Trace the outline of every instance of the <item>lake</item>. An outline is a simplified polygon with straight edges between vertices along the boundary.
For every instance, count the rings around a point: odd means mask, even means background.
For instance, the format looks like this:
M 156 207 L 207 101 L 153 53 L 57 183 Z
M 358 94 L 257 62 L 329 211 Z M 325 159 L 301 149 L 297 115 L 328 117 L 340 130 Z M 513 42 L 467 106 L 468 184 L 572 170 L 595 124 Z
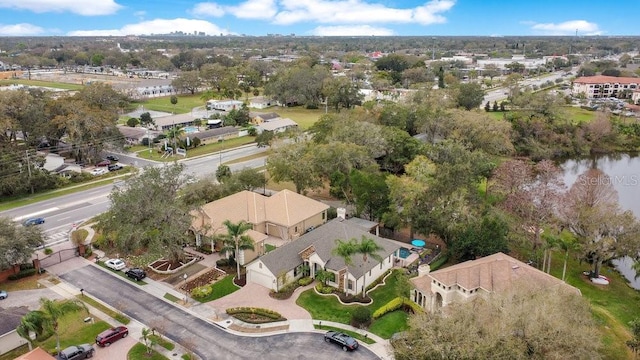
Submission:
M 592 167 L 599 169 L 609 176 L 612 184 L 618 193 L 619 203 L 623 209 L 630 210 L 640 219 L 640 157 L 623 154 L 615 154 L 617 155 L 604 156 L 592 159 L 576 160 L 569 160 L 560 165 L 564 173 L 564 180 L 568 189 L 575 182 L 579 175 Z M 633 288 L 640 290 L 640 278 L 635 279 L 635 272 L 631 267 L 633 263 L 631 258 L 615 259 L 613 262 L 616 267 L 629 281 Z

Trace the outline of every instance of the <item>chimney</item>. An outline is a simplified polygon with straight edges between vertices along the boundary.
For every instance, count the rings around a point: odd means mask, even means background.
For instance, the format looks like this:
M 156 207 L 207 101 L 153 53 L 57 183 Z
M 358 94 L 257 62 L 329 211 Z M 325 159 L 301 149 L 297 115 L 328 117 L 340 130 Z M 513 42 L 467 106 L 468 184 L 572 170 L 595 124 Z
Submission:
M 427 264 L 423 264 L 418 266 L 418 277 L 421 277 L 426 275 L 429 274 L 430 270 L 430 266 Z

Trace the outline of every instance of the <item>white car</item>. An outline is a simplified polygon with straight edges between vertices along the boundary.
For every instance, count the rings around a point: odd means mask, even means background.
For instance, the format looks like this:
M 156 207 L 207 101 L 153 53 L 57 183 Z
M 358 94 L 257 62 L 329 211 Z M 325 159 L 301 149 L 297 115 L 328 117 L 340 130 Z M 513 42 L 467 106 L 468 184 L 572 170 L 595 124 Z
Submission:
M 106 174 L 108 171 L 107 169 L 103 168 L 97 168 L 93 170 L 90 173 L 95 176 Z
M 125 262 L 120 259 L 110 259 L 105 262 L 105 264 L 106 266 L 114 270 L 118 271 L 124 269 L 126 266 Z

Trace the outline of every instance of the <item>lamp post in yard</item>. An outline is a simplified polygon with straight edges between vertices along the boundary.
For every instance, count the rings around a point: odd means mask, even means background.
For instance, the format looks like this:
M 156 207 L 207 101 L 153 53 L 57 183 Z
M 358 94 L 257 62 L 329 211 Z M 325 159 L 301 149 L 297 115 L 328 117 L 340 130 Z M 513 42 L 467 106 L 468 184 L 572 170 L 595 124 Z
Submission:
M 185 273 L 183 276 L 184 282 L 185 298 L 185 305 L 186 305 L 188 301 L 187 288 L 187 281 L 188 275 Z

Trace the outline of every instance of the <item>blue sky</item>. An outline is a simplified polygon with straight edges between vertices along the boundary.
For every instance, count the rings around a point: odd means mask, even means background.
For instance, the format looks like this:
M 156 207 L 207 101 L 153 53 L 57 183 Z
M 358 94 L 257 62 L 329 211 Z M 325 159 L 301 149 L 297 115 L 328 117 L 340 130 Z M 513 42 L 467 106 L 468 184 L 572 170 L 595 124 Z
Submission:
M 577 29 L 579 35 L 640 35 L 638 16 L 640 12 L 640 0 L 619 0 L 611 3 L 592 0 L 387 0 L 228 0 L 206 1 L 176 0 L 0 0 L 0 36 L 84 36 L 161 34 L 177 31 L 190 32 L 204 32 L 208 35 L 233 34 L 239 35 L 294 34 L 301 36 L 315 35 L 322 36 L 378 36 L 399 35 L 444 36 L 575 35 Z

